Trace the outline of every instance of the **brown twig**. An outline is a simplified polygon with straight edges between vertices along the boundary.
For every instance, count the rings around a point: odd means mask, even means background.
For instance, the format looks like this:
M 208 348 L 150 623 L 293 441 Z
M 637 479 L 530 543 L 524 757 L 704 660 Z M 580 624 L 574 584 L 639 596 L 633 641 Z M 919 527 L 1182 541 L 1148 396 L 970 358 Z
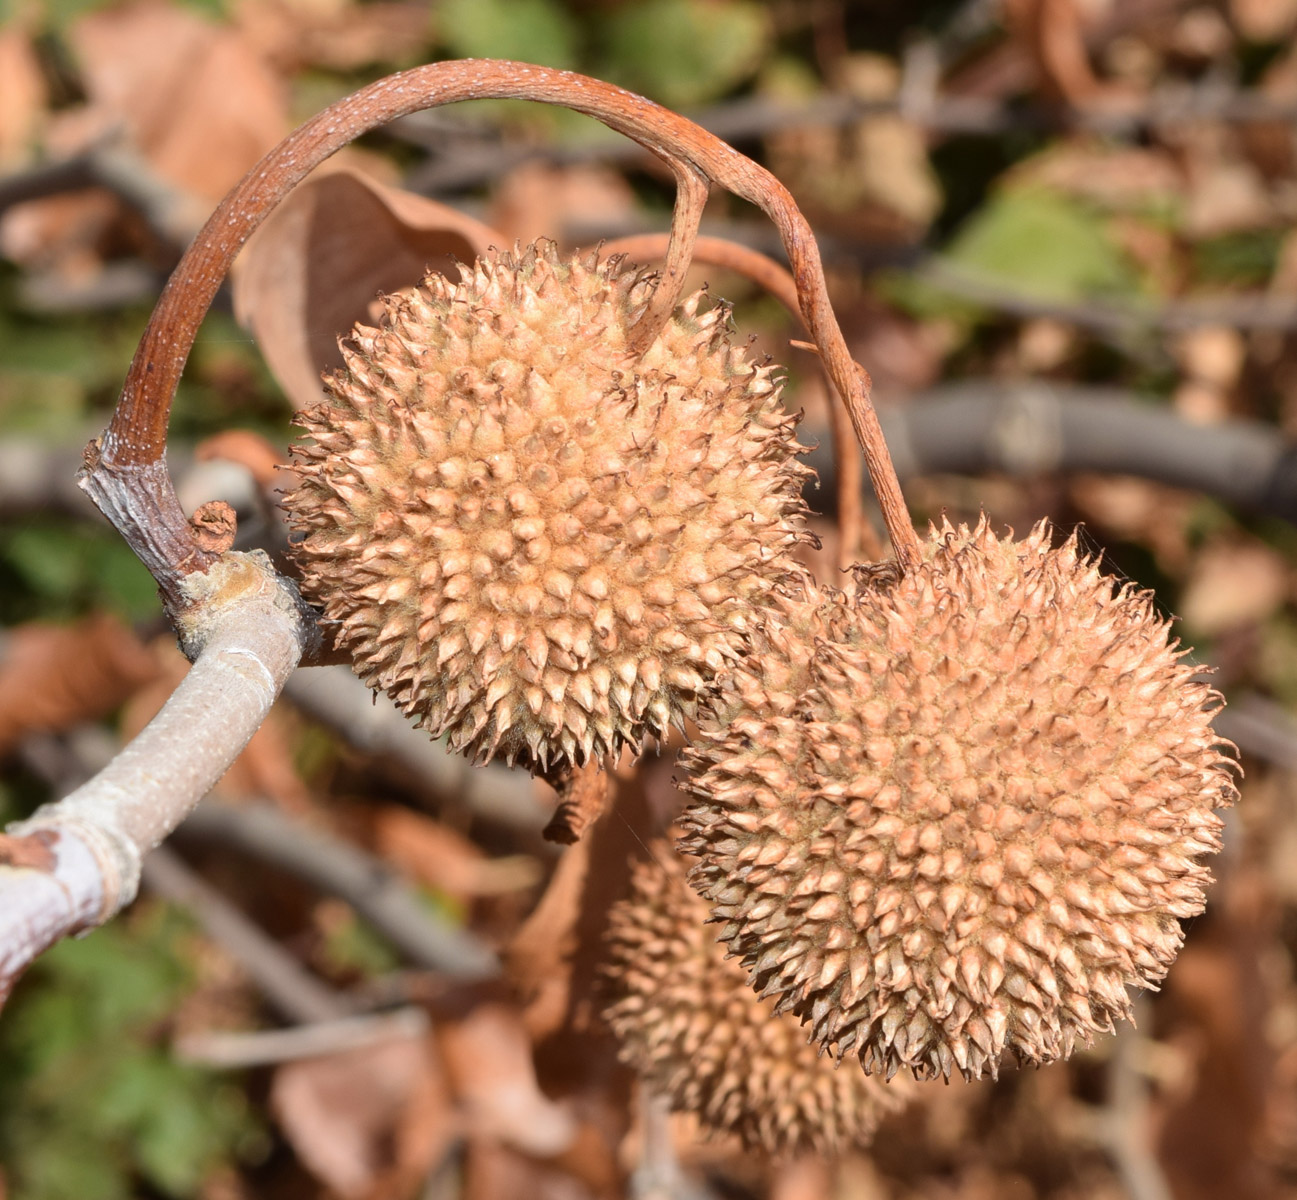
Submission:
M 199 326 L 238 250 L 279 201 L 313 168 L 358 135 L 416 110 L 468 99 L 513 98 L 566 106 L 594 117 L 663 158 L 677 170 L 687 169 L 758 205 L 778 227 L 797 286 L 800 309 L 850 413 L 899 560 L 904 567 L 918 560 L 918 545 L 870 398 L 867 376 L 858 375 L 832 311 L 813 233 L 786 188 L 763 168 L 686 119 L 631 92 L 576 74 L 507 61 L 465 60 L 431 64 L 389 76 L 332 105 L 280 143 L 222 201 L 169 280 L 138 347 L 110 426 L 88 450 L 81 484 L 124 535 L 158 581 L 169 611 L 176 614 L 185 604 L 179 582 L 190 572 L 208 570 L 215 559 L 199 548 L 179 506 L 163 462 L 171 402 Z M 685 200 L 681 228 L 694 202 Z
M 654 342 L 662 331 L 682 296 L 691 258 L 695 251 L 699 227 L 709 191 L 708 181 L 692 165 L 672 157 L 668 159 L 673 169 L 677 187 L 671 227 L 667 243 L 662 278 L 645 309 L 629 332 L 628 349 L 641 356 Z
M 291 1028 L 248 1031 L 211 1030 L 182 1035 L 172 1044 L 172 1051 L 178 1060 L 213 1069 L 240 1070 L 318 1057 L 371 1047 L 395 1039 L 413 1039 L 426 1033 L 431 1025 L 427 1013 L 423 1008 L 408 1006 L 389 1013 L 365 1013 L 303 1024 Z

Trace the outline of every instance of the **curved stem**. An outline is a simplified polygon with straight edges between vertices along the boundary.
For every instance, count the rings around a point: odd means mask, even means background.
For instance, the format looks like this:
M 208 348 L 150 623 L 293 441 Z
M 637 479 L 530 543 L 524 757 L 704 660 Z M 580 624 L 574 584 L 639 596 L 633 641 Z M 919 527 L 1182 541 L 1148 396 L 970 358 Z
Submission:
M 679 303 L 698 236 L 698 231 L 709 190 L 708 179 L 689 164 L 672 158 L 677 187 L 671 227 L 666 248 L 663 276 L 644 311 L 631 329 L 628 341 L 629 349 L 638 356 L 644 354 L 654 343 Z
M 838 566 L 844 569 L 853 563 L 861 552 L 871 559 L 882 558 L 883 549 L 872 526 L 865 520 L 861 488 L 861 465 L 850 419 L 845 407 L 829 401 L 839 529 Z M 795 317 L 803 320 L 795 281 L 783 266 L 770 257 L 742 244 L 721 238 L 701 236 L 694 239 L 693 261 L 735 271 L 770 293 Z M 642 263 L 669 253 L 669 235 L 655 232 L 625 236 L 605 243 L 602 248 L 606 255 L 623 254 L 633 261 Z M 806 349 L 805 343 L 792 343 Z
M 779 230 L 796 282 L 801 311 L 852 418 L 901 566 L 918 562 L 918 545 L 870 398 L 867 375 L 857 373 L 829 303 L 821 263 L 811 229 L 787 190 L 768 172 L 694 123 L 633 93 L 578 74 L 508 61 L 470 59 L 425 65 L 384 78 L 325 109 L 274 148 L 222 201 L 169 280 L 138 347 L 109 428 L 87 455 L 87 488 L 98 478 L 101 492 L 123 477 L 129 480 L 162 459 L 172 398 L 203 317 L 240 247 L 280 200 L 317 165 L 360 134 L 414 111 L 468 99 L 511 98 L 563 105 L 596 118 L 677 167 L 680 162 L 764 210 Z M 175 521 L 183 520 L 168 478 L 151 481 L 158 490 L 151 513 L 173 538 L 183 536 Z M 206 569 L 214 558 L 194 545 L 183 557 L 187 570 Z M 153 528 L 137 520 L 133 541 L 155 542 Z M 155 570 L 170 604 L 178 601 L 179 587 Z M 174 547 L 154 552 L 179 570 Z

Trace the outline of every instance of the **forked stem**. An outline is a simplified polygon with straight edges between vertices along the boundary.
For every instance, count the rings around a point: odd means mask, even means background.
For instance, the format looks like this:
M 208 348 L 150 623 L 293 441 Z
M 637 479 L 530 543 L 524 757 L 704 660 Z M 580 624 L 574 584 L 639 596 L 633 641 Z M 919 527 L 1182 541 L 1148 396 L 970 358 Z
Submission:
M 800 310 L 852 419 L 899 562 L 904 569 L 919 561 L 918 543 L 869 394 L 868 375 L 857 372 L 831 308 L 814 235 L 788 191 L 773 175 L 696 124 L 638 95 L 582 75 L 509 61 L 471 59 L 430 64 L 386 77 L 327 108 L 280 143 L 227 194 L 176 268 L 157 304 L 134 357 L 117 407 L 106 433 L 88 449 L 82 485 L 116 525 L 156 577 L 171 612 L 184 605 L 179 581 L 192 570 L 207 570 L 217 557 L 196 544 L 162 464 L 172 398 L 202 320 L 240 247 L 290 190 L 321 162 L 362 133 L 416 111 L 468 99 L 513 98 L 565 106 L 592 116 L 667 161 L 687 193 L 677 212 L 671 269 L 687 265 L 690 224 L 696 232 L 697 185 L 682 183 L 692 175 L 716 183 L 763 209 L 779 230 L 796 284 Z

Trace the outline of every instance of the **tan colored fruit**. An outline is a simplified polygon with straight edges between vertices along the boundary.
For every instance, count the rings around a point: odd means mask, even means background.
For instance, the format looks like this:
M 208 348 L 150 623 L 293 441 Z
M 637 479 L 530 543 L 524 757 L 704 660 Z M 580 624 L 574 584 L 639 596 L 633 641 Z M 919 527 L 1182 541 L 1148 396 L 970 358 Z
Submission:
M 1210 876 L 1200 859 L 1220 847 L 1221 820 L 1213 810 L 1235 800 L 1234 765 L 1210 727 L 1219 696 L 1194 676 L 1148 593 L 1118 584 L 1078 554 L 1075 538 L 1053 550 L 1045 522 L 1023 541 L 1000 540 L 983 523 L 933 531 L 920 566 L 890 586 L 859 580 L 853 598 L 805 592 L 730 675 L 685 762 L 691 773 L 682 847 L 702 859 L 692 876 L 758 990 L 809 1022 L 812 1039 L 838 1056 L 856 1053 L 868 1073 L 909 1069 L 918 1077 L 995 1074 L 1004 1051 L 1039 1064 L 1065 1055 L 1131 1011 L 1126 988 L 1152 987 L 1162 978 L 1183 940 L 1179 920 L 1200 913 Z
M 795 1018 L 775 1015 L 773 1002 L 759 999 L 748 985 L 744 970 L 726 954 L 707 921 L 707 906 L 686 884 L 683 864 L 664 842 L 653 846 L 654 861 L 635 865 L 630 898 L 617 904 L 610 914 L 607 975 L 613 1000 L 604 1014 L 621 1044 L 621 1056 L 678 1110 L 697 1114 L 707 1131 L 737 1134 L 746 1145 L 782 1155 L 808 1150 L 826 1154 L 868 1142 L 884 1116 L 903 1107 L 913 1090 L 900 1081 L 886 1084 L 855 1071 L 841 1071 L 809 1045 Z
M 327 381 L 329 401 L 299 419 L 314 443 L 295 450 L 301 484 L 286 497 L 306 594 L 325 611 L 365 682 L 388 693 L 433 734 L 482 760 L 496 755 L 540 769 L 559 768 L 640 744 L 690 715 L 718 669 L 737 656 L 756 617 L 793 568 L 789 552 L 804 539 L 798 447 L 771 367 L 753 363 L 725 337 L 729 308 L 688 299 L 642 358 L 627 352 L 627 332 L 652 293 L 654 277 L 611 260 L 561 260 L 549 243 L 463 267 L 459 283 L 432 274 L 411 296 L 388 299 L 379 329 L 358 327 L 344 350 L 347 368 Z

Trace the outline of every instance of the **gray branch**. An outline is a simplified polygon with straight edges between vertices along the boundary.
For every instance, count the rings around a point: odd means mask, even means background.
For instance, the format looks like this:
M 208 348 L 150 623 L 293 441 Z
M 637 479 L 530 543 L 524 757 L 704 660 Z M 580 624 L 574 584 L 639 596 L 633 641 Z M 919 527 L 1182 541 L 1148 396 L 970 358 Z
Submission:
M 1297 452 L 1274 427 L 1259 421 L 1235 419 L 1210 425 L 1194 425 L 1151 397 L 1147 402 L 1127 391 L 1037 382 L 1015 384 L 983 381 L 936 388 L 901 405 L 879 405 L 879 416 L 900 477 L 947 473 L 974 475 L 994 470 L 1019 475 L 1089 471 L 1132 475 L 1209 494 L 1231 505 L 1297 522 Z M 834 495 L 833 465 L 826 431 L 810 430 L 821 442 L 809 459 L 820 475 L 822 495 Z
M 294 587 L 274 572 L 262 555 L 229 554 L 208 573 L 186 578 L 192 604 L 183 637 L 198 650 L 192 669 L 151 723 L 106 768 L 62 800 L 43 807 L 27 820 L 10 825 L 0 846 L 0 999 L 30 962 L 58 939 L 108 920 L 135 897 L 144 859 L 192 810 L 247 744 L 298 662 L 307 637 Z
M 328 834 L 311 829 L 263 805 L 238 807 L 209 803 L 199 807 L 185 823 L 183 832 L 205 843 L 220 843 L 287 871 L 321 892 L 342 898 L 410 960 L 417 965 L 463 979 L 487 979 L 499 973 L 499 964 L 493 952 L 470 934 L 434 913 L 392 869 L 375 857 Z

